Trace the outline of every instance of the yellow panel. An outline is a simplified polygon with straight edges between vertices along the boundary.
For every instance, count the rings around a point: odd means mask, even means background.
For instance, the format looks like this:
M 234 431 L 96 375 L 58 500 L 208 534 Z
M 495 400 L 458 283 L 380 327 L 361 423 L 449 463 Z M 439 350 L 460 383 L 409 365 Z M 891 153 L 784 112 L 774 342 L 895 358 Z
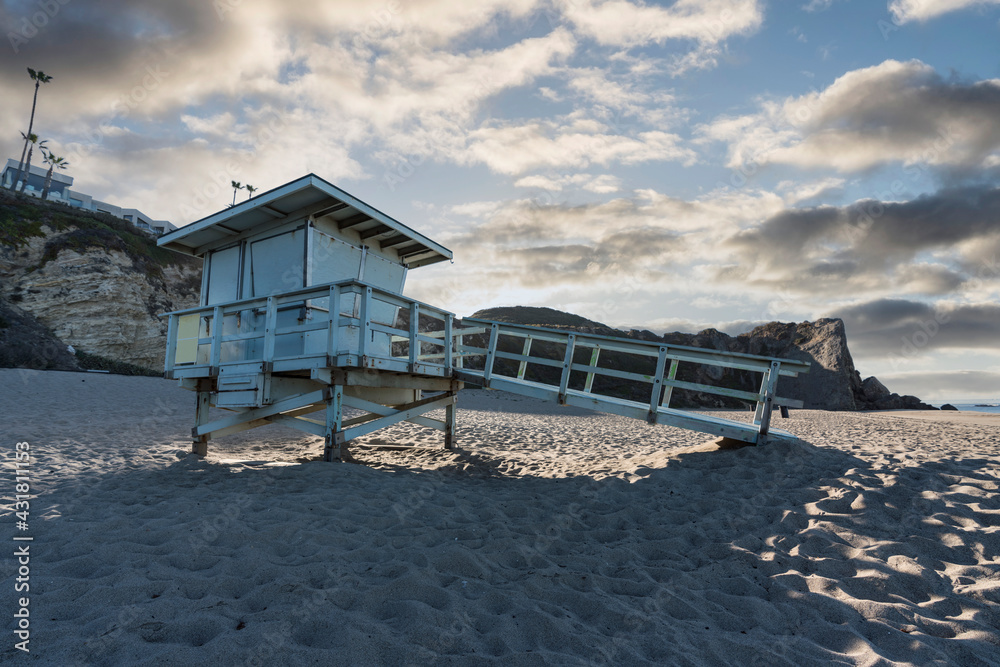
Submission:
M 178 331 L 175 364 L 187 364 L 196 362 L 198 347 L 199 325 L 200 315 L 195 314 L 180 316 L 178 319 Z

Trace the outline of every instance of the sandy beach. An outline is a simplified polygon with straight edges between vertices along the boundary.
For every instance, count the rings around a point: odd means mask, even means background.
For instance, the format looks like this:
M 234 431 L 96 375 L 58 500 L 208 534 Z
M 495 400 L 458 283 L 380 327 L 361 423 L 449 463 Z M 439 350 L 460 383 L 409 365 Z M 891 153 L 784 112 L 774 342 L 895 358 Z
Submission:
M 461 392 L 456 451 L 441 450 L 441 434 L 403 424 L 351 448 L 357 463 L 323 463 L 321 440 L 273 425 L 213 442 L 205 460 L 189 454 L 195 396 L 167 380 L 96 374 L 2 370 L 3 523 L 7 544 L 0 598 L 5 620 L 0 660 L 59 665 L 301 665 L 992 665 L 1000 661 L 1000 422 L 939 413 L 926 416 L 795 411 L 776 424 L 802 440 L 724 450 L 701 434 L 479 390 Z M 14 452 L 17 441 L 30 443 L 31 505 L 27 532 L 14 528 Z M 30 593 L 14 593 L 16 576 L 13 536 L 30 535 Z M 15 613 L 19 595 L 30 596 L 30 656 L 16 649 Z M 747 420 L 750 413 L 722 413 Z

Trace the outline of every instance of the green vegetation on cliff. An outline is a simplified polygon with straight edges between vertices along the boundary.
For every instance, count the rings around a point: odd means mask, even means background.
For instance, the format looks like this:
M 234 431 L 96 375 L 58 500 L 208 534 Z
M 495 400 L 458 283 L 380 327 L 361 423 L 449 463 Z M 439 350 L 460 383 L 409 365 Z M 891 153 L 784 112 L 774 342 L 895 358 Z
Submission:
M 0 245 L 17 249 L 29 242 L 31 238 L 49 236 L 38 268 L 55 259 L 60 251 L 69 249 L 81 252 L 89 248 L 120 251 L 131 259 L 135 270 L 155 279 L 162 279 L 162 268 L 171 265 L 200 265 L 200 261 L 156 246 L 156 238 L 137 229 L 129 222 L 107 214 L 84 211 L 53 202 L 44 201 L 0 188 Z

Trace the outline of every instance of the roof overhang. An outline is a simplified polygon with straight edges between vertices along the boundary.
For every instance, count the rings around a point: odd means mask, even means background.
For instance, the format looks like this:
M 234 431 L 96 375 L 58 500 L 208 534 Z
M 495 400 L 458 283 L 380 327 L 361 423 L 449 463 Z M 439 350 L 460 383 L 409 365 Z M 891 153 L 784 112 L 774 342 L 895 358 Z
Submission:
M 300 219 L 325 217 L 337 224 L 341 230 L 351 229 L 358 232 L 363 239 L 385 240 L 398 251 L 402 262 L 412 268 L 452 259 L 453 255 L 451 251 L 315 175 L 311 174 L 161 236 L 158 245 L 181 253 L 199 257 L 216 248 L 263 230 Z

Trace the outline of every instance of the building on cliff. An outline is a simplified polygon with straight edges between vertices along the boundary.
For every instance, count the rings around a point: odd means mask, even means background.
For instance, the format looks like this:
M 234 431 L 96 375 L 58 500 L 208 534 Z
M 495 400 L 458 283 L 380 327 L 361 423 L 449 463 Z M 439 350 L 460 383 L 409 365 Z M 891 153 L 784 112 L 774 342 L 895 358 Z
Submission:
M 121 207 L 94 199 L 89 195 L 72 190 L 73 177 L 54 172 L 47 199 L 85 210 L 109 214 L 129 222 L 139 229 L 154 236 L 159 236 L 176 230 L 177 226 L 166 220 L 154 220 L 138 209 Z M 47 177 L 47 169 L 32 164 L 23 192 L 31 196 L 40 197 Z M 8 159 L 4 170 L 0 176 L 0 184 L 7 189 L 14 188 L 14 181 L 17 176 L 19 161 L 14 159 Z

